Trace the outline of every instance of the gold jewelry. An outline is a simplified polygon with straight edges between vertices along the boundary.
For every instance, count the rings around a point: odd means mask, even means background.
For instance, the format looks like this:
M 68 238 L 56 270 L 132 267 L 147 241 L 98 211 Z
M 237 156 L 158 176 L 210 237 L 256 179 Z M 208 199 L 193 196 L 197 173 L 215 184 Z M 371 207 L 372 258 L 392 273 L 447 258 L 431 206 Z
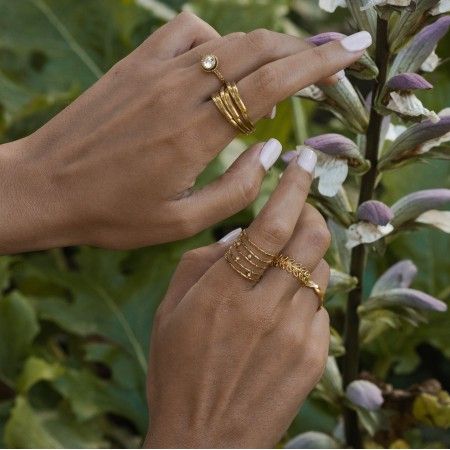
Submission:
M 225 255 L 226 260 L 234 270 L 247 280 L 255 282 L 259 281 L 266 269 L 270 266 L 276 255 L 269 253 L 250 240 L 245 230 L 243 230 L 236 241 L 229 247 Z
M 301 285 L 313 289 L 319 299 L 319 305 L 318 310 L 324 306 L 324 294 L 317 283 L 314 282 L 311 278 L 311 273 L 305 268 L 298 263 L 292 258 L 279 254 L 273 260 L 271 264 L 275 267 L 279 268 L 286 271 L 295 277 L 299 281 Z
M 245 134 L 250 134 L 256 129 L 249 117 L 247 108 L 244 103 L 238 89 L 236 83 L 228 83 L 218 69 L 219 60 L 214 54 L 209 54 L 202 57 L 201 62 L 202 69 L 207 72 L 215 75 L 223 85 L 219 92 L 218 92 L 211 97 L 214 103 L 221 113 L 228 121 L 230 123 L 241 132 Z
M 219 60 L 218 60 L 217 56 L 216 56 L 212 54 L 208 54 L 208 55 L 203 56 L 201 60 L 201 65 L 204 71 L 209 72 L 215 74 L 222 84 L 226 85 L 226 81 L 219 70 L 218 69 Z

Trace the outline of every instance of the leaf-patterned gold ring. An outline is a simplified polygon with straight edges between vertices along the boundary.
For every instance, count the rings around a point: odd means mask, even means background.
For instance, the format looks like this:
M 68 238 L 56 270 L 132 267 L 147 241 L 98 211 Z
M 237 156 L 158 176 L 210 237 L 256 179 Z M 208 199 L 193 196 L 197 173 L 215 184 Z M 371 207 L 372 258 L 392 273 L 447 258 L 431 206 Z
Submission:
M 319 303 L 318 310 L 324 306 L 324 293 L 320 288 L 318 284 L 311 279 L 311 273 L 305 268 L 298 263 L 291 257 L 280 254 L 275 257 L 271 263 L 273 267 L 276 267 L 286 271 L 299 281 L 302 286 L 310 288 L 314 290 L 319 299 Z

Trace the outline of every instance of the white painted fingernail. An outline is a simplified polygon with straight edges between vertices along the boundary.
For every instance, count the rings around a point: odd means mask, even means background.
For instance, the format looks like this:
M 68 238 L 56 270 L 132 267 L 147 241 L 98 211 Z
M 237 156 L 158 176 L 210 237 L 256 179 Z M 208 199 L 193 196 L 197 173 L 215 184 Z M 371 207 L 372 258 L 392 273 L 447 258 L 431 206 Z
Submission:
M 224 244 L 222 243 L 227 243 L 233 241 L 239 236 L 242 231 L 242 228 L 237 228 L 226 235 L 219 240 L 219 243 Z
M 274 119 L 276 116 L 277 110 L 277 106 L 275 105 L 272 110 L 270 117 L 270 119 Z
M 346 37 L 340 41 L 341 44 L 344 49 L 350 52 L 358 52 L 364 50 L 369 47 L 372 43 L 372 38 L 369 32 L 365 31 L 359 32 Z
M 313 173 L 317 160 L 317 156 L 315 152 L 311 149 L 307 147 L 305 147 L 301 149 L 297 160 L 297 164 L 303 169 L 309 173 Z
M 282 150 L 282 144 L 277 140 L 272 138 L 266 142 L 261 150 L 259 160 L 260 158 L 260 162 L 266 171 L 270 169 L 276 161 L 280 155 Z

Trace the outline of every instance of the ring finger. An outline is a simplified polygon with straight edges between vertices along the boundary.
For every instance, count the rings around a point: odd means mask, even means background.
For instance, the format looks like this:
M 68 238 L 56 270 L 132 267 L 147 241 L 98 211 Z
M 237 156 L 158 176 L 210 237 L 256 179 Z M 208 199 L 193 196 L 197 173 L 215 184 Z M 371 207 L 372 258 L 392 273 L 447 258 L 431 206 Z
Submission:
M 325 221 L 320 213 L 311 205 L 305 204 L 301 214 L 291 238 L 281 251 L 282 255 L 287 256 L 293 259 L 300 265 L 310 272 L 313 272 L 324 256 L 329 246 L 331 237 Z M 301 286 L 298 279 L 285 270 L 276 267 L 272 267 L 266 271 L 264 277 L 259 284 L 258 289 L 266 290 L 278 288 L 279 296 L 283 298 L 291 298 L 298 291 Z M 315 294 L 311 288 L 310 291 Z M 315 306 L 317 310 L 317 304 Z

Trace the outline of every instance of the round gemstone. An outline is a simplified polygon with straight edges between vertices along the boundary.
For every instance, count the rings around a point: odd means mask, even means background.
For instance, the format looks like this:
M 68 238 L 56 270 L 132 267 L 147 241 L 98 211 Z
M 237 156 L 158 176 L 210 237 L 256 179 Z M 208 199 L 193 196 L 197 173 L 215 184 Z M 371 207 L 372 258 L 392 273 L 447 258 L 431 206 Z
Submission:
M 203 68 L 208 71 L 211 71 L 215 69 L 217 65 L 217 58 L 213 55 L 206 55 L 206 56 L 202 58 L 201 63 Z

